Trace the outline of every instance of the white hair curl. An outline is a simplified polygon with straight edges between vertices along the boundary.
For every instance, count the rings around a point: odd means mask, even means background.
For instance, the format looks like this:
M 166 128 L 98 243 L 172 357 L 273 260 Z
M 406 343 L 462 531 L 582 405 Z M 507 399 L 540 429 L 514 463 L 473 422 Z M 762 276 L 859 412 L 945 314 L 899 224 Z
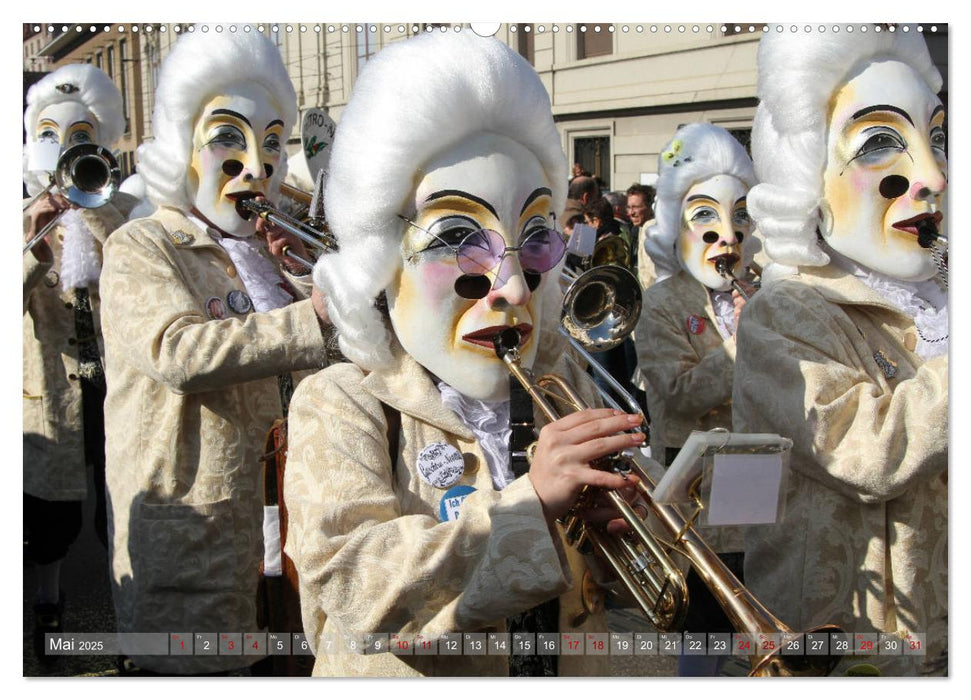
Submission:
M 262 86 L 282 106 L 284 126 L 280 141 L 285 144 L 297 119 L 296 95 L 279 50 L 268 38 L 255 31 L 233 33 L 197 32 L 181 36 L 161 66 L 152 118 L 153 140 L 143 143 L 137 150 L 138 170 L 144 180 L 149 199 L 157 205 L 188 209 L 191 203 L 187 177 L 191 160 L 193 128 L 202 106 L 230 86 L 244 81 Z M 281 151 L 280 165 L 274 176 L 280 183 L 285 179 L 287 166 L 285 151 Z
M 823 190 L 823 175 L 826 164 L 829 107 L 832 96 L 869 62 L 892 60 L 903 62 L 917 71 L 934 93 L 938 92 L 942 84 L 941 76 L 933 64 L 923 37 L 915 32 L 819 33 L 779 32 L 772 26 L 761 39 L 758 52 L 758 106 L 753 124 L 752 153 L 760 183 L 751 190 L 748 197 L 749 209 L 764 236 L 766 252 L 776 263 L 791 267 L 827 265 L 830 257 L 818 246 L 816 233 Z
M 756 182 L 752 161 L 741 144 L 724 128 L 705 123 L 692 123 L 679 128 L 658 158 L 658 180 L 656 184 L 655 223 L 649 230 L 645 246 L 657 269 L 660 278 L 671 276 L 681 268 L 681 262 L 675 251 L 675 246 L 681 231 L 681 215 L 683 199 L 692 186 L 718 175 L 728 175 L 736 178 L 751 188 Z M 752 251 L 754 237 L 750 237 L 743 242 L 747 265 Z
M 340 245 L 340 253 L 322 256 L 314 268 L 314 283 L 326 292 L 330 316 L 339 333 L 340 347 L 345 356 L 367 370 L 377 369 L 390 363 L 392 333 L 374 302 L 390 284 L 401 264 L 400 245 L 405 225 L 396 216 L 405 213 L 426 163 L 475 134 L 487 132 L 505 136 L 527 148 L 537 158 L 551 184 L 553 211 L 563 211 L 568 170 L 546 91 L 530 63 L 501 42 L 464 33 L 428 34 L 397 42 L 379 52 L 363 69 L 336 131 L 325 194 L 328 222 Z M 545 284 L 544 309 L 560 302 L 558 284 Z
M 93 116 L 97 123 L 99 144 L 110 148 L 121 136 L 124 129 L 123 105 L 121 93 L 109 77 L 101 70 L 89 64 L 70 64 L 62 67 L 45 76 L 29 88 L 26 99 L 27 105 L 24 115 L 24 123 L 28 142 L 36 141 L 37 120 L 41 112 L 51 105 L 71 101 L 81 103 Z M 28 186 L 28 191 L 33 195 L 43 190 L 47 183 L 47 176 L 29 172 L 26 148 L 23 159 L 24 181 Z

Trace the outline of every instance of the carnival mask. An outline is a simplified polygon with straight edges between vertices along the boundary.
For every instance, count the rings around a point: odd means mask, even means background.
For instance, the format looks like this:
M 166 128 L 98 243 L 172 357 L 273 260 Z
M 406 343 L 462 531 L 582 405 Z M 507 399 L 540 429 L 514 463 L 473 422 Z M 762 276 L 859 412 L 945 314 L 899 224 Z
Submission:
M 224 233 L 235 236 L 251 236 L 255 231 L 255 217 L 248 221 L 236 211 L 237 199 L 264 195 L 271 199 L 278 191 L 280 166 L 283 155 L 283 109 L 265 88 L 255 83 L 237 83 L 204 104 L 193 129 L 193 148 L 188 181 L 189 193 L 195 212 Z
M 78 144 L 98 142 L 98 123 L 89 110 L 80 102 L 69 100 L 49 105 L 39 113 L 36 124 L 36 129 L 32 140 L 39 141 L 45 141 L 59 144 L 62 150 Z
M 523 334 L 520 349 L 524 365 L 530 367 L 536 355 L 542 310 L 541 293 L 549 275 L 529 269 L 541 255 L 531 242 L 552 226 L 550 183 L 538 160 L 528 149 L 506 137 L 483 133 L 453 148 L 424 167 L 404 229 L 401 271 L 387 291 L 391 321 L 400 344 L 419 364 L 466 396 L 483 400 L 500 400 L 508 395 L 509 372 L 495 353 L 493 338 L 506 327 L 515 327 Z M 468 258 L 456 255 L 463 242 L 476 232 L 487 232 L 481 240 L 498 239 L 481 270 L 471 270 Z M 481 293 L 471 294 L 470 288 L 481 285 Z
M 751 234 L 752 224 L 746 208 L 746 196 L 749 188 L 738 178 L 728 175 L 717 175 L 701 182 L 695 183 L 687 192 L 682 202 L 681 232 L 678 239 L 677 250 L 683 268 L 706 287 L 718 291 L 729 291 L 732 283 L 718 272 L 720 261 L 735 275 L 739 275 L 742 268 L 742 241 Z
M 931 251 L 918 245 L 918 228 L 932 222 L 943 235 L 942 197 L 947 185 L 946 137 L 944 127 L 945 114 L 940 102 L 914 68 L 897 61 L 871 63 L 835 93 L 830 119 L 820 229 L 827 243 L 838 252 L 871 269 L 902 280 L 917 281 L 930 278 L 936 271 Z

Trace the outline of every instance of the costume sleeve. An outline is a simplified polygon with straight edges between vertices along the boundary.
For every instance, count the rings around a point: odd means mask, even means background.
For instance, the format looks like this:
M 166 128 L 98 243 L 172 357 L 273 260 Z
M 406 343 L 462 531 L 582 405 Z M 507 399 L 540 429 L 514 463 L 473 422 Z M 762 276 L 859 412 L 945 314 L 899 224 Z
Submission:
M 246 317 L 209 320 L 202 304 L 194 298 L 173 257 L 175 250 L 165 245 L 164 233 L 159 225 L 149 220 L 137 220 L 114 233 L 105 246 L 105 260 L 101 281 L 102 317 L 106 335 L 111 332 L 117 349 L 131 365 L 177 394 L 211 391 L 289 371 L 323 366 L 325 362 L 324 339 L 310 300 L 303 300 L 273 311 L 250 313 Z
M 27 313 L 29 299 L 37 285 L 43 280 L 48 271 L 52 268 L 53 262 L 39 262 L 31 252 L 23 256 L 23 314 Z
M 948 395 L 947 356 L 935 358 L 921 365 L 911 377 L 892 384 L 881 378 L 860 331 L 842 310 L 803 284 L 796 291 L 766 295 L 765 289 L 748 304 L 740 322 L 732 420 L 737 430 L 776 433 L 794 440 L 793 466 L 824 485 L 860 503 L 874 503 L 893 499 L 916 483 L 938 476 L 947 466 Z M 868 362 L 874 365 L 869 373 L 865 366 Z
M 683 320 L 675 319 L 662 305 L 645 309 L 638 324 L 636 345 L 639 367 L 652 393 L 665 405 L 664 414 L 682 416 L 695 422 L 711 410 L 730 402 L 736 340 L 729 338 L 700 358 L 689 341 Z
M 346 363 L 331 367 L 300 384 L 290 406 L 288 461 L 285 482 L 285 496 L 290 515 L 286 550 L 298 569 L 305 631 L 316 645 L 326 616 L 332 618 L 343 630 L 431 634 L 478 629 L 558 595 L 571 587 L 569 567 L 559 541 L 554 541 L 529 478 L 522 476 L 501 492 L 479 489 L 466 498 L 459 519 L 443 523 L 429 514 L 403 514 L 393 483 L 385 414 L 378 400 L 358 388 L 362 372 Z M 396 470 L 409 468 L 399 461 Z

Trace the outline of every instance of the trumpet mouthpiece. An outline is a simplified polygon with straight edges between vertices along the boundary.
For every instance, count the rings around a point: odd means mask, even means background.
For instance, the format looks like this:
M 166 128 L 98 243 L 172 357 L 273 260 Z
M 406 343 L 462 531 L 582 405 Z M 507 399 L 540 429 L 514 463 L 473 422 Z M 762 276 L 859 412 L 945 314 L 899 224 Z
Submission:
M 520 331 L 513 327 L 504 330 L 495 337 L 494 342 L 495 352 L 500 359 L 504 359 L 507 354 L 514 351 L 519 347 L 522 337 Z
M 938 229 L 936 224 L 933 220 L 928 218 L 920 221 L 917 226 L 918 238 L 919 245 L 924 248 L 930 248 L 939 237 Z

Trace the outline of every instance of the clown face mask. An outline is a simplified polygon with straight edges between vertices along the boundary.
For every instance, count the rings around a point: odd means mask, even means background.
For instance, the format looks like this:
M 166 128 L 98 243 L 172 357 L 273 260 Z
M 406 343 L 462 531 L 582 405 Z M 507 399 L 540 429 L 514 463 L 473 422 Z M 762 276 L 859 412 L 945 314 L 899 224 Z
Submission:
M 255 217 L 247 221 L 236 210 L 236 199 L 264 195 L 271 199 L 278 189 L 280 166 L 283 150 L 283 109 L 264 87 L 251 83 L 237 83 L 204 104 L 193 130 L 193 149 L 188 178 L 188 186 L 193 211 L 222 232 L 235 236 L 251 236 L 255 231 Z
M 947 184 L 944 123 L 945 115 L 940 102 L 913 68 L 896 60 L 869 64 L 834 95 L 828 139 L 827 165 L 824 174 L 824 199 L 820 229 L 827 243 L 836 251 L 873 270 L 908 282 L 929 279 L 936 272 L 931 252 L 918 244 L 918 227 L 930 220 L 944 234 L 941 201 Z
M 735 176 L 718 175 L 695 184 L 688 190 L 682 202 L 682 229 L 678 240 L 677 251 L 683 268 L 704 286 L 717 291 L 728 291 L 732 283 L 718 272 L 719 258 L 736 275 L 740 274 L 742 266 L 742 241 L 751 233 L 752 223 L 746 208 L 746 196 L 749 188 Z
M 59 144 L 62 150 L 78 144 L 98 142 L 98 123 L 91 113 L 82 103 L 75 101 L 65 101 L 50 105 L 42 110 L 38 115 L 34 137 L 34 141 L 45 141 Z
M 458 263 L 455 251 L 471 232 L 484 229 L 497 233 L 506 247 L 519 246 L 531 236 L 552 226 L 550 183 L 537 158 L 520 144 L 499 135 L 481 134 L 444 153 L 423 169 L 424 174 L 415 191 L 413 224 L 406 224 L 401 249 L 402 267 L 387 291 L 391 321 L 401 346 L 422 366 L 466 396 L 483 400 L 500 400 L 508 395 L 509 372 L 495 353 L 493 339 L 503 329 L 514 326 L 521 334 L 520 352 L 525 366 L 531 366 L 537 351 L 542 310 L 541 296 L 551 274 L 523 271 L 530 254 L 527 250 L 500 252 L 497 264 L 477 275 L 469 275 Z M 479 294 L 464 293 L 470 287 L 480 286 Z

